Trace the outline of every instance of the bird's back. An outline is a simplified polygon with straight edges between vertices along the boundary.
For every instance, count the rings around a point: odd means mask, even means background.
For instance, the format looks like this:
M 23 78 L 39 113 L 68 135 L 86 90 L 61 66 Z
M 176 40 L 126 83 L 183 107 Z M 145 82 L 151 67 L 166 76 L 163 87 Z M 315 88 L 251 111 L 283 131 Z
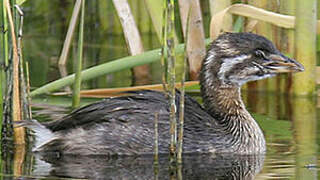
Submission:
M 128 155 L 133 154 L 148 154 L 154 152 L 154 130 L 156 113 L 158 116 L 159 148 L 160 153 L 167 153 L 170 140 L 170 133 L 169 108 L 168 101 L 165 95 L 161 92 L 144 90 L 144 91 L 129 92 L 131 95 L 122 97 L 110 98 L 97 102 L 74 111 L 62 119 L 43 124 L 47 128 L 55 134 L 55 138 L 37 149 L 40 151 L 58 151 L 67 154 L 124 154 Z M 214 147 L 214 142 L 219 142 L 219 144 L 223 144 L 225 136 L 216 122 L 192 97 L 186 95 L 185 101 L 184 136 L 184 152 L 207 152 Z M 176 93 L 176 105 L 178 111 L 180 96 L 180 92 Z M 177 112 L 177 121 L 179 118 Z

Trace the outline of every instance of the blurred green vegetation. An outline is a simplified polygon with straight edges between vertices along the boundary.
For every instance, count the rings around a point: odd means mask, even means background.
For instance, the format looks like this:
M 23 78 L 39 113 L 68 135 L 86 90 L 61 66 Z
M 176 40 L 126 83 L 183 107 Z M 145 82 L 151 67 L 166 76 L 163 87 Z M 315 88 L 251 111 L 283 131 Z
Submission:
M 74 4 L 73 0 L 55 1 L 32 0 L 24 2 L 22 6 L 25 13 L 24 33 L 23 42 L 24 44 L 23 49 L 25 60 L 30 63 L 30 80 L 32 88 L 38 87 L 61 77 L 57 63 L 71 16 Z M 87 5 L 85 22 L 84 53 L 84 68 L 107 62 L 117 58 L 124 57 L 129 55 L 124 37 L 122 32 L 122 28 L 112 3 L 101 0 L 95 1 L 87 1 Z M 159 41 L 156 34 L 150 17 L 143 2 L 129 1 L 133 13 L 141 34 L 145 50 L 148 50 L 160 47 Z M 113 87 L 128 86 L 132 85 L 132 71 L 128 69 L 105 76 L 83 83 L 82 88 Z M 152 83 L 160 83 L 161 72 L 159 70 L 160 63 L 156 62 L 151 65 Z M 75 41 L 72 45 L 67 68 L 69 74 L 74 72 L 73 61 L 76 57 L 76 45 Z M 203 5 L 205 26 L 208 27 L 209 20 L 208 3 Z M 182 63 L 177 64 L 177 74 L 180 74 Z M 181 31 L 181 27 L 177 26 L 178 31 Z M 205 28 L 207 36 L 209 30 Z M 3 50 L 1 44 L 0 52 Z M 180 19 L 176 18 L 179 23 Z
M 25 1 L 22 5 L 25 15 L 24 35 L 23 40 L 24 44 L 23 49 L 25 60 L 29 61 L 31 73 L 31 88 L 38 87 L 61 77 L 57 63 L 62 47 L 71 16 L 74 4 L 74 0 L 51 1 L 33 0 L 31 1 Z M 104 0 L 97 0 L 95 1 L 87 1 L 85 25 L 84 50 L 84 69 L 90 67 L 117 59 L 129 55 L 119 19 L 112 3 Z M 140 1 L 128 0 L 142 38 L 145 51 L 161 47 L 149 13 L 146 6 L 145 1 Z M 129 86 L 133 84 L 132 71 L 129 69 L 103 76 L 83 83 L 82 89 L 104 87 L 110 87 Z M 265 8 L 269 10 L 286 14 L 289 7 L 284 6 L 288 2 L 282 1 L 278 4 L 273 0 L 269 2 L 260 0 L 254 3 L 256 6 Z M 210 0 L 203 0 L 201 4 L 204 28 L 206 37 L 209 37 L 210 13 Z M 233 16 L 233 30 L 238 31 L 246 31 L 245 25 L 249 22 L 247 18 L 243 18 L 238 16 Z M 273 35 L 269 38 L 280 46 L 284 42 L 281 38 L 286 30 L 272 26 L 271 30 Z M 151 63 L 151 69 L 152 83 L 161 83 L 161 73 L 159 70 L 160 62 Z M 74 73 L 74 68 L 73 61 L 76 57 L 77 44 L 73 41 L 67 67 L 68 74 Z M 268 84 L 274 91 L 279 90 L 284 93 L 285 88 L 275 88 L 276 84 L 280 82 L 283 87 L 285 79 L 281 77 Z M 176 18 L 176 30 L 179 41 L 183 43 L 182 36 L 182 32 L 179 18 Z M 177 74 L 180 74 L 182 63 L 177 63 Z M 179 17 L 179 10 L 177 5 L 175 15 Z M 4 48 L 2 42 L 0 48 L 1 55 Z M 233 0 L 232 3 L 241 3 L 242 1 Z M 254 32 L 261 31 L 260 25 Z M 286 53 L 286 47 L 279 47 Z M 4 36 L 0 36 L 1 41 Z M 75 36 L 77 38 L 77 31 Z

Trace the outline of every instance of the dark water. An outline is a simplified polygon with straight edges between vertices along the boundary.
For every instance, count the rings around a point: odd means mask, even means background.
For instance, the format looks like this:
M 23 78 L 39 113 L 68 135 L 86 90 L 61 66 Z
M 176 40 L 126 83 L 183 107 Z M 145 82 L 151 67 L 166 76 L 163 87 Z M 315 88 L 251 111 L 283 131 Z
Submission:
M 185 155 L 182 166 L 170 167 L 167 156 L 161 156 L 158 166 L 153 165 L 153 156 L 135 157 L 67 157 L 43 156 L 32 153 L 30 147 L 18 146 L 12 149 L 4 149 L 2 153 L 6 155 L 0 161 L 0 179 L 57 179 L 61 178 L 74 179 L 221 179 L 318 179 L 318 147 L 320 135 L 318 131 L 319 108 L 317 108 L 316 100 L 305 98 L 295 98 L 273 93 L 265 93 L 247 92 L 242 95 L 249 110 L 253 115 L 263 130 L 266 137 L 268 149 L 266 155 L 249 156 L 215 155 L 211 154 L 205 155 Z M 30 64 L 31 83 L 32 87 L 38 87 L 61 76 L 57 63 L 72 10 L 72 0 L 54 1 L 33 0 L 28 2 L 24 5 L 25 15 L 24 38 L 24 57 Z M 85 35 L 84 66 L 88 67 L 128 55 L 120 24 L 112 5 L 111 1 L 98 0 L 96 1 L 88 1 Z M 35 119 L 55 119 L 66 113 L 65 107 L 71 104 L 70 97 L 50 97 L 46 96 L 32 99 L 35 105 L 33 109 Z M 133 83 L 130 69 L 112 74 L 84 83 L 83 88 L 131 86 Z M 142 21 L 141 16 L 149 16 L 141 9 L 140 13 L 136 13 L 140 20 L 138 25 L 141 32 L 144 44 L 146 50 L 159 47 L 159 43 L 151 23 L 150 18 Z M 160 82 L 159 63 L 152 63 L 151 67 L 152 83 Z M 70 56 L 66 69 L 68 73 L 73 72 L 73 60 L 76 54 L 76 45 L 72 45 Z M 83 99 L 82 103 L 87 104 L 97 99 Z M 204 20 L 206 27 L 209 23 L 206 16 Z M 204 14 L 207 11 L 204 5 Z

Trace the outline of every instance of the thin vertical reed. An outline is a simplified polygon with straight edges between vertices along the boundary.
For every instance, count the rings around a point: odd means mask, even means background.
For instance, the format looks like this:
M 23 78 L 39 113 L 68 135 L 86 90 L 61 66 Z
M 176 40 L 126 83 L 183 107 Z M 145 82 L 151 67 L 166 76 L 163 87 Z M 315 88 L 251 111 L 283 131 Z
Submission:
M 144 0 L 144 2 L 147 8 L 149 15 L 150 16 L 152 20 L 153 26 L 156 32 L 159 39 L 160 41 L 162 37 L 161 34 L 161 30 L 162 24 L 166 21 L 161 21 L 162 19 L 161 14 L 162 9 L 166 9 L 165 6 L 161 6 L 163 5 L 161 1 L 148 0 Z
M 298 95 L 312 95 L 315 91 L 316 59 L 316 27 L 317 23 L 316 19 L 317 5 L 317 0 L 312 0 L 306 1 L 296 0 L 296 10 L 295 14 L 296 18 L 295 25 L 295 58 L 299 60 L 303 64 L 305 68 L 305 72 L 293 75 L 293 89 L 292 93 Z
M 81 5 L 81 17 L 79 26 L 79 30 L 78 49 L 78 58 L 76 62 L 75 81 L 73 91 L 73 98 L 72 105 L 74 109 L 80 105 L 80 96 L 81 80 L 81 76 L 83 53 L 83 41 L 84 27 L 84 23 L 85 5 L 85 0 L 82 0 Z
M 298 175 L 299 173 L 299 179 L 318 179 L 316 173 L 310 173 L 308 165 L 312 168 L 316 167 L 318 162 L 317 160 L 318 154 L 318 129 L 317 131 L 318 125 L 318 111 L 316 107 L 315 101 L 313 101 L 307 98 L 296 98 L 292 100 L 292 107 L 291 111 L 292 115 L 292 120 L 295 125 L 292 130 L 295 132 L 294 140 L 296 144 L 295 157 L 295 161 L 297 166 L 295 170 Z M 303 168 L 297 168 L 299 167 L 305 167 Z
M 4 85 L 3 81 L 4 83 L 3 79 L 4 81 L 3 74 L 3 69 L 4 68 L 0 67 L 1 68 L 0 73 L 0 136 L 1 138 L 2 131 L 3 115 L 3 100 L 4 96 L 3 91 L 3 83 Z
M 4 65 L 7 66 L 8 66 L 9 62 L 9 53 L 8 36 L 8 23 L 7 18 L 6 7 L 4 3 L 2 6 L 3 28 L 3 49 Z
M 170 117 L 170 134 L 171 138 L 170 143 L 170 163 L 176 162 L 176 149 L 177 135 L 177 131 L 176 126 L 177 128 L 176 115 L 175 93 L 175 51 L 174 30 L 174 0 L 166 0 L 167 2 L 167 42 L 168 50 L 167 48 L 168 62 L 168 85 L 169 93 Z
M 161 41 L 161 31 L 162 23 L 167 21 L 160 21 L 163 20 L 161 16 L 162 10 L 162 9 L 166 9 L 165 6 L 164 7 L 161 3 L 163 2 L 156 0 L 144 0 L 146 6 L 149 14 L 151 18 L 152 22 L 153 25 L 160 41 Z M 175 31 L 174 33 L 173 31 L 174 35 L 175 42 L 178 42 L 178 39 Z
M 182 162 L 183 143 L 183 137 L 184 119 L 184 107 L 185 101 L 184 103 L 185 95 L 185 81 L 187 68 L 188 54 L 187 47 L 188 49 L 188 43 L 189 27 L 191 11 L 191 9 L 190 7 L 187 14 L 186 33 L 185 38 L 184 57 L 183 67 L 181 85 L 180 106 L 179 107 L 179 125 L 180 123 L 179 129 L 178 144 L 177 161 L 180 165 Z
M 159 164 L 159 160 L 158 153 L 159 155 L 158 146 L 159 137 L 158 132 L 158 127 L 159 113 L 157 112 L 155 113 L 154 122 L 154 164 L 157 165 Z
M 144 51 L 142 40 L 130 7 L 127 0 L 113 0 L 113 3 L 115 7 L 121 23 L 127 45 L 131 55 L 135 55 L 143 53 Z M 149 66 L 147 65 L 141 65 L 143 66 L 138 66 L 133 68 L 134 83 L 135 85 L 139 85 L 148 84 L 149 80 L 150 80 L 149 71 Z
M 189 39 L 189 41 L 184 43 L 188 43 L 188 48 L 187 50 L 189 58 L 189 68 L 190 76 L 189 76 L 191 80 L 197 80 L 199 71 L 200 71 L 202 59 L 204 58 L 206 49 L 205 44 L 205 37 L 203 25 L 202 14 L 201 10 L 200 1 L 198 0 L 188 1 L 190 0 L 179 0 L 179 5 L 181 22 L 183 31 L 184 38 L 185 36 L 186 38 L 188 32 Z M 188 13 L 191 13 L 190 18 L 190 27 L 187 26 Z M 187 27 L 189 30 L 187 33 L 186 31 Z
M 23 173 L 25 162 L 26 150 L 26 146 L 24 145 L 16 145 L 14 148 L 13 164 L 13 175 L 14 177 L 18 177 L 22 175 L 23 175 Z
M 14 25 L 16 34 L 17 37 L 18 35 L 19 20 L 18 12 L 19 11 L 12 10 L 13 18 Z M 11 0 L 11 6 L 14 7 L 17 3 L 18 0 Z
M 30 119 L 32 119 L 31 104 L 30 88 L 30 77 L 29 64 L 28 62 L 24 63 L 26 64 L 26 89 L 27 93 L 28 109 Z
M 281 31 L 280 43 L 281 48 L 280 50 L 286 53 L 291 57 L 295 56 L 294 55 L 294 29 L 286 29 L 282 28 Z M 290 15 L 294 15 L 295 9 L 295 1 L 280 0 L 280 13 Z M 292 74 L 286 74 L 288 75 L 283 75 L 283 77 L 281 77 L 281 84 L 279 85 L 282 85 L 281 92 L 289 92 L 292 81 Z
M 3 122 L 4 116 L 3 118 L 4 111 L 3 106 L 4 106 L 3 102 L 5 94 L 5 73 L 4 69 L 8 66 L 8 53 L 9 55 L 8 46 L 8 25 L 6 11 L 6 7 L 3 3 L 2 5 L 2 9 L 3 27 L 2 33 L 3 37 L 2 36 L 3 44 L 3 58 L 2 65 L 0 73 L 0 138 L 2 134 L 2 128 Z
M 2 133 L 3 115 L 3 104 L 5 84 L 4 81 L 5 83 L 4 73 L 5 75 L 4 69 L 8 64 L 8 25 L 6 13 L 6 7 L 3 3 L 2 5 L 2 9 L 3 27 L 2 33 L 3 47 L 3 58 L 2 65 L 0 73 L 0 112 L 0 137 Z
M 19 23 L 17 23 L 17 29 L 18 33 L 17 35 L 18 37 L 17 42 L 17 46 L 19 61 L 19 66 L 20 90 L 20 94 L 22 110 L 22 119 L 31 119 L 31 118 L 28 106 L 30 103 L 30 101 L 28 99 L 27 89 L 26 84 L 23 65 L 24 63 L 22 49 L 22 44 L 23 30 L 24 14 L 20 7 L 17 5 L 15 5 L 15 9 L 16 8 L 18 13 L 16 13 L 17 17 L 16 19 L 18 22 L 18 17 L 20 17 L 19 19 Z
M 176 180 L 183 180 L 183 175 L 182 168 L 183 168 L 182 164 L 178 164 L 177 167 L 177 171 L 176 169 L 177 173 L 177 177 Z
M 59 64 L 61 65 L 65 65 L 67 60 L 68 55 L 71 43 L 72 38 L 75 30 L 75 25 L 76 27 L 79 11 L 80 13 L 81 0 L 77 0 L 74 7 L 71 19 L 68 28 L 69 26 L 67 33 L 66 38 L 64 42 L 63 48 L 59 59 Z
M 163 10 L 162 17 L 163 18 L 162 21 L 161 39 L 161 65 L 163 69 L 162 72 L 162 85 L 165 92 L 168 92 L 167 81 L 166 77 L 167 77 L 166 73 L 167 68 L 165 58 L 165 53 L 167 50 L 167 45 L 166 40 L 167 42 L 166 36 L 167 38 L 166 34 L 167 20 L 166 22 L 167 16 L 167 2 L 164 0 Z
M 13 108 L 12 117 L 13 121 L 21 121 L 21 110 L 20 93 L 19 89 L 20 85 L 19 80 L 19 60 L 17 46 L 17 42 L 15 33 L 15 29 L 11 11 L 10 4 L 8 0 L 5 0 L 5 2 L 9 23 L 11 32 L 11 36 L 13 49 L 13 99 Z M 14 128 L 14 136 L 15 144 L 24 144 L 25 142 L 25 130 L 22 126 L 18 128 Z
M 158 180 L 159 178 L 159 165 L 158 164 L 154 164 L 154 169 L 153 167 L 154 173 L 154 180 Z

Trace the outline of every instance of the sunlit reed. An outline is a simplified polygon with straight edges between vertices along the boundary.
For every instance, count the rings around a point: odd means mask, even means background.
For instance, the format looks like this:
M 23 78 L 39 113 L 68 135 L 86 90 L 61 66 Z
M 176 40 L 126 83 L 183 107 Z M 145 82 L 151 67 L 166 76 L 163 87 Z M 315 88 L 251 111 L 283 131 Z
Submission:
M 154 165 L 158 165 L 159 163 L 159 158 L 158 153 L 159 155 L 158 144 L 159 140 L 158 129 L 159 113 L 157 111 L 154 116 Z
M 65 65 L 67 60 L 71 44 L 72 38 L 73 37 L 77 22 L 77 21 L 79 14 L 81 6 L 81 0 L 77 0 L 74 7 L 71 19 L 69 24 L 67 34 L 64 43 L 63 48 L 61 54 L 59 58 L 59 64 L 61 65 Z
M 185 95 L 185 81 L 187 68 L 188 54 L 187 50 L 188 44 L 188 36 L 189 32 L 190 16 L 191 8 L 189 8 L 187 18 L 185 40 L 184 39 L 185 44 L 184 51 L 184 58 L 183 67 L 181 84 L 181 88 L 180 93 L 181 91 L 180 97 L 179 116 L 179 125 L 178 146 L 177 157 L 177 161 L 180 165 L 182 162 L 183 144 L 183 137 L 184 119 L 184 113 Z
M 167 50 L 166 35 L 166 31 L 167 23 L 165 23 L 167 18 L 167 2 L 164 0 L 163 3 L 164 1 L 162 16 L 162 20 L 161 37 L 161 60 L 160 58 L 162 69 L 162 83 L 164 92 L 168 93 L 167 81 L 166 76 L 167 78 L 167 67 L 166 62 L 165 53 Z
M 3 3 L 2 6 L 2 10 L 1 8 L 3 26 L 2 33 L 3 49 L 2 51 L 3 61 L 1 62 L 3 67 L 0 68 L 1 69 L 0 74 L 0 116 L 1 114 L 0 121 L 0 135 L 1 137 L 3 118 L 3 104 L 5 84 L 5 77 L 4 66 L 5 68 L 8 64 L 8 25 L 6 13 L 6 7 Z
M 84 23 L 85 5 L 85 0 L 82 0 L 81 3 L 81 15 L 79 27 L 78 48 L 78 54 L 76 64 L 75 79 L 73 91 L 73 94 L 72 105 L 74 109 L 80 105 L 80 96 L 81 80 L 81 76 L 83 53 L 83 41 L 84 27 Z
M 305 69 L 305 73 L 298 74 L 293 76 L 294 81 L 293 82 L 293 86 L 292 90 L 293 94 L 302 95 L 307 95 L 311 96 L 315 93 L 316 87 L 315 81 L 316 79 L 315 73 L 316 63 L 316 47 L 317 17 L 317 0 L 301 1 L 296 0 L 296 9 L 295 13 L 296 17 L 295 30 L 295 58 L 300 61 L 304 65 Z
M 13 57 L 12 61 L 13 67 L 13 92 L 12 99 L 13 103 L 12 108 L 12 120 L 15 121 L 21 121 L 21 112 L 20 89 L 19 67 L 19 58 L 17 45 L 17 41 L 15 32 L 15 28 L 11 10 L 10 4 L 8 0 L 5 0 L 5 4 L 10 27 L 12 45 L 13 49 Z M 20 127 L 21 128 L 14 128 L 14 136 L 15 144 L 24 144 L 25 142 L 25 132 L 24 128 Z
M 17 26 L 17 38 L 18 36 L 17 42 L 17 46 L 19 61 L 19 70 L 20 90 L 20 102 L 22 107 L 21 111 L 22 111 L 21 115 L 22 113 L 21 119 L 26 120 L 32 119 L 31 118 L 31 113 L 29 107 L 30 102 L 28 98 L 27 88 L 24 70 L 24 66 L 23 51 L 22 49 L 23 45 L 22 41 L 23 33 L 24 18 L 24 14 L 21 8 L 17 5 L 14 6 L 17 11 L 16 15 L 17 15 L 16 21 L 18 21 Z M 19 18 L 19 22 L 18 20 Z
M 175 75 L 176 77 L 175 69 L 175 65 L 176 55 L 175 51 L 174 30 L 174 0 L 170 0 L 168 1 L 167 2 L 167 23 L 166 21 L 167 27 L 167 33 L 166 31 L 167 39 L 167 59 L 168 69 L 167 67 L 168 73 L 168 94 L 170 110 L 170 161 L 171 163 L 176 162 L 176 155 L 177 133 L 176 111 L 175 96 L 176 98 L 175 91 Z
M 27 102 L 28 110 L 29 116 L 28 114 L 29 119 L 32 119 L 31 103 L 30 88 L 30 73 L 29 64 L 30 63 L 26 62 L 26 67 L 25 65 L 26 71 L 26 84 L 27 98 Z

